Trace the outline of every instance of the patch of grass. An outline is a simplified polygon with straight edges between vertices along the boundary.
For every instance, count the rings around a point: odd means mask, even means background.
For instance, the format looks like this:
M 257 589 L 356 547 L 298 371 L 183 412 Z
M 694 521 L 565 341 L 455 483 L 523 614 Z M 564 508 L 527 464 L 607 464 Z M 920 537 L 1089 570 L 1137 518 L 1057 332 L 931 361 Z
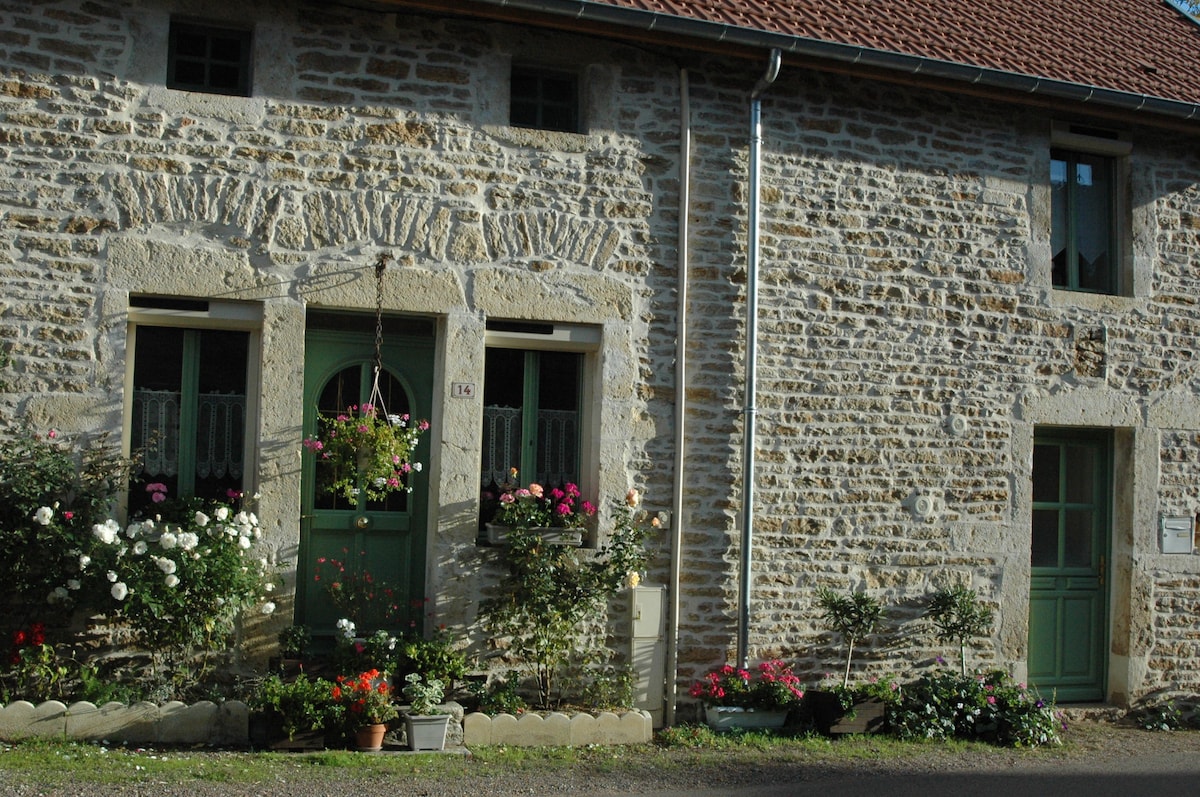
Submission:
M 366 754 L 337 750 L 303 753 L 251 752 L 189 748 L 181 749 L 110 745 L 58 740 L 28 740 L 0 745 L 0 782 L 25 787 L 59 788 L 66 786 L 84 792 L 87 784 L 130 787 L 167 783 L 185 789 L 188 783 L 228 783 L 242 786 L 304 780 L 331 791 L 350 780 L 387 781 L 400 792 L 417 783 L 457 784 L 490 782 L 498 788 L 514 788 L 527 781 L 588 782 L 588 778 L 626 781 L 639 779 L 676 778 L 680 784 L 725 782 L 738 770 L 772 773 L 772 777 L 785 778 L 814 768 L 869 767 L 935 759 L 959 762 L 996 762 L 1015 753 L 979 742 L 949 741 L 901 741 L 885 735 L 853 736 L 831 739 L 815 735 L 789 735 L 760 732 L 714 733 L 705 726 L 682 725 L 659 733 L 654 744 L 626 746 L 538 747 L 489 746 L 472 748 L 471 754 Z M 1065 748 L 1024 750 L 1016 754 L 1024 757 L 1067 756 L 1072 749 L 1084 752 L 1093 746 L 1091 737 L 1079 733 L 1077 742 Z

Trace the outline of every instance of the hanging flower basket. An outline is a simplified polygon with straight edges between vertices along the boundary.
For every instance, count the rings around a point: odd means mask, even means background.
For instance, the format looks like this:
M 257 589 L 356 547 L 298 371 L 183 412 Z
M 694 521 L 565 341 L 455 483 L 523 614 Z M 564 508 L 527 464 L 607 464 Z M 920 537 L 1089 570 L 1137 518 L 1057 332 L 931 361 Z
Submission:
M 382 500 L 392 493 L 400 491 L 411 492 L 409 474 L 421 470 L 421 462 L 412 462 L 412 456 L 421 434 L 430 428 L 427 420 L 413 422 L 408 415 L 392 415 L 378 411 L 374 404 L 364 403 L 361 407 L 352 405 L 346 411 L 335 416 L 319 416 L 319 435 L 303 440 L 303 446 L 317 457 L 318 486 L 327 492 L 356 502 L 361 491 L 370 500 Z

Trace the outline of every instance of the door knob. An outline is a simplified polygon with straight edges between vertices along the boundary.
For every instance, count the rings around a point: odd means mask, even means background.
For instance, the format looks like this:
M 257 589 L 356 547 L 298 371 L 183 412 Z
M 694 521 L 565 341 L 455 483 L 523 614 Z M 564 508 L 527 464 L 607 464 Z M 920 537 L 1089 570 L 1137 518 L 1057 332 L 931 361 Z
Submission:
M 360 515 L 354 520 L 355 525 L 358 529 L 365 530 L 370 526 L 371 522 L 370 518 L 364 515 Z

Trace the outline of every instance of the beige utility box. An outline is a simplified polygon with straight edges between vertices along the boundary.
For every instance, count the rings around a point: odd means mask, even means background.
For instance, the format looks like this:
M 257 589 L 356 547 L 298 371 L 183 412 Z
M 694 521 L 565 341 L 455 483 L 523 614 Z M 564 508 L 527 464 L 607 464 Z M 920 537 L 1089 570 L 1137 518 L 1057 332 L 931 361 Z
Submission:
M 647 711 L 651 716 L 654 727 L 661 727 L 663 722 L 664 689 L 666 652 L 665 647 L 665 588 L 661 586 L 639 585 L 629 589 L 631 605 L 630 619 L 631 663 L 635 675 L 634 694 L 634 707 Z

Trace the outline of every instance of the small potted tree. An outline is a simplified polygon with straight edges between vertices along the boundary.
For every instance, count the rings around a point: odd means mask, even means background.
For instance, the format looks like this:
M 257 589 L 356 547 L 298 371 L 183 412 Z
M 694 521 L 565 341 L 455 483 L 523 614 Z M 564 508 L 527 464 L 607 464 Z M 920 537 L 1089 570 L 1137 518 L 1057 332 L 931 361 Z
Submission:
M 961 584 L 939 590 L 931 597 L 926 614 L 935 626 L 938 641 L 955 641 L 959 644 L 961 674 L 966 676 L 966 647 L 968 640 L 981 636 L 987 632 L 991 625 L 993 617 L 991 610 L 981 604 L 976 592 Z
M 441 680 L 435 678 L 425 679 L 418 673 L 410 673 L 405 678 L 406 684 L 401 691 L 410 702 L 404 714 L 406 732 L 409 748 L 414 751 L 432 750 L 440 750 L 444 748 L 450 716 L 440 709 L 444 696 L 444 686 Z
M 817 593 L 818 604 L 822 611 L 822 621 L 827 629 L 840 635 L 846 647 L 845 664 L 840 684 L 833 684 L 827 689 L 810 692 L 811 706 L 815 725 L 825 734 L 860 733 L 880 730 L 884 723 L 885 707 L 878 680 L 874 679 L 859 685 L 851 686 L 850 676 L 855 646 L 866 637 L 876 632 L 885 615 L 884 609 L 877 599 L 862 591 L 843 595 L 823 586 Z

